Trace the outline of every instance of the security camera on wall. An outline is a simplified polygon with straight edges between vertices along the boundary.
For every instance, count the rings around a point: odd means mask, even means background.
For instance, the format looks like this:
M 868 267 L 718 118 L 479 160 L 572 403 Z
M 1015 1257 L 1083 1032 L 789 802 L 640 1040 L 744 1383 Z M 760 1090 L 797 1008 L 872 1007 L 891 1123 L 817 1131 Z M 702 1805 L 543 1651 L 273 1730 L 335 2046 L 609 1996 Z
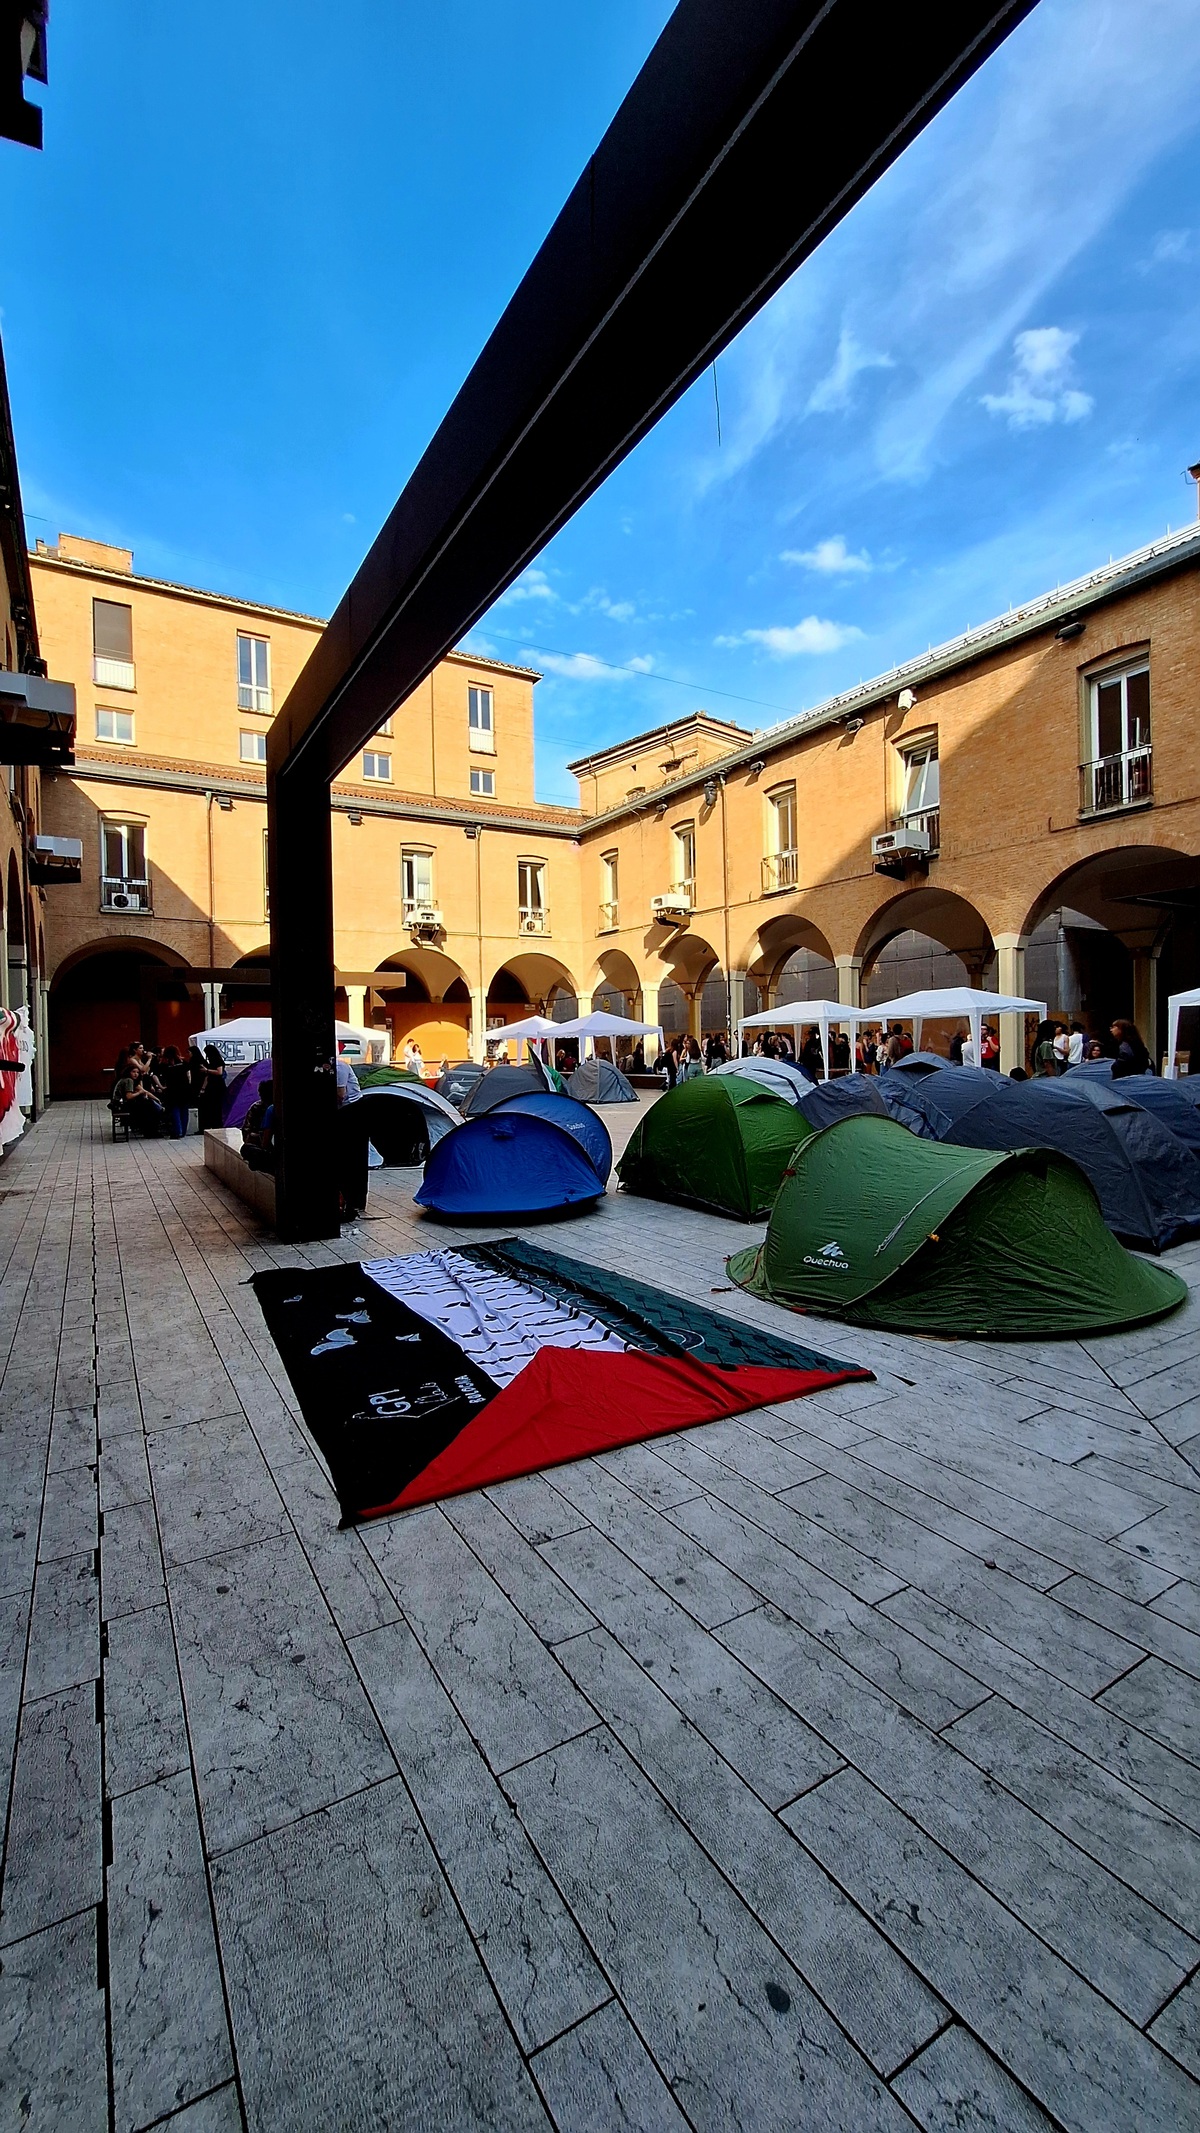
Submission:
M 914 692 L 911 688 L 904 688 L 899 692 L 897 700 L 898 709 L 905 713 L 915 707 L 916 700 Z

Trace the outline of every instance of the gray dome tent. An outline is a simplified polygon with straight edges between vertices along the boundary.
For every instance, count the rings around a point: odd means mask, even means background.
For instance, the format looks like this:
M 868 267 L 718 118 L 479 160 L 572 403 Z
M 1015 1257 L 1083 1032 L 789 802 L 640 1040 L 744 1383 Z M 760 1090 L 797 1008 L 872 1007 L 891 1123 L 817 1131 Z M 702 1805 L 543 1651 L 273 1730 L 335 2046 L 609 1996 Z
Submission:
M 356 1125 L 366 1129 L 370 1142 L 386 1165 L 414 1165 L 423 1163 L 439 1141 L 461 1123 L 460 1114 L 449 1101 L 418 1081 L 400 1081 L 365 1088 L 356 1109 Z
M 577 1101 L 600 1105 L 618 1103 L 637 1102 L 637 1094 L 626 1076 L 608 1059 L 595 1055 L 581 1061 L 565 1081 L 566 1093 Z
M 479 1076 L 462 1100 L 460 1107 L 465 1117 L 477 1117 L 485 1114 L 510 1096 L 520 1093 L 545 1093 L 553 1089 L 548 1074 L 539 1061 L 532 1059 L 527 1065 L 518 1066 L 502 1061 Z
M 719 1075 L 735 1075 L 758 1083 L 782 1099 L 792 1104 L 806 1103 L 818 1085 L 795 1064 L 766 1055 L 749 1055 L 723 1063 L 712 1071 Z

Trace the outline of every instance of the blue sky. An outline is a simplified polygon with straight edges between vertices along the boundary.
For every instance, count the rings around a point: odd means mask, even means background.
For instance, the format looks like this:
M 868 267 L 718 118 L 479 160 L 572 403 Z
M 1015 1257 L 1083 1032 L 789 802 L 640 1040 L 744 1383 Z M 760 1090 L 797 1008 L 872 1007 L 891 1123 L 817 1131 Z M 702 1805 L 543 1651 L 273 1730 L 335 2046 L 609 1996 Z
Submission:
M 767 724 L 1182 523 L 1196 508 L 1182 469 L 1200 457 L 1200 14 L 1192 0 L 1041 0 L 1041 6 L 719 361 L 720 443 L 711 376 L 695 387 L 479 627 L 472 643 L 539 664 L 539 794 L 573 799 L 567 759 L 700 704 L 752 726 Z M 0 302 L 31 537 L 71 529 L 133 546 L 138 569 L 318 612 L 332 607 L 669 12 L 668 0 L 365 0 L 338 16 L 321 0 L 263 0 L 237 12 L 118 0 L 54 0 L 44 156 L 0 142 L 10 232 Z

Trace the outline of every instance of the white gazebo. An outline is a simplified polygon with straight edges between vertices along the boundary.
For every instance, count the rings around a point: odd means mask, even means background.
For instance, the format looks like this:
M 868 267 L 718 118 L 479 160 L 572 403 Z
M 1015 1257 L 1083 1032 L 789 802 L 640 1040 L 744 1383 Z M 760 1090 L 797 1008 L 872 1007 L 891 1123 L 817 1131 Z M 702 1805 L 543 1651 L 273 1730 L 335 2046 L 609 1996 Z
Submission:
M 1005 1013 L 1035 1013 L 1045 1019 L 1046 1003 L 1032 999 L 984 991 L 970 987 L 951 987 L 917 992 L 883 1003 L 871 1010 L 871 1019 L 882 1022 L 907 1021 L 912 1024 L 914 1048 L 920 1049 L 922 1025 L 928 1019 L 965 1019 L 969 1022 L 975 1065 L 982 1065 L 981 1037 L 984 1018 Z
M 831 1026 L 847 1026 L 853 1042 L 860 1024 L 908 1020 L 912 1025 L 914 1046 L 919 1049 L 923 1022 L 938 1019 L 968 1020 L 976 1062 L 981 1064 L 981 1035 L 984 1018 L 1003 1013 L 1034 1012 L 1045 1018 L 1045 1002 L 965 987 L 949 987 L 910 994 L 865 1010 L 826 1000 L 798 1001 L 745 1018 L 737 1024 L 739 1037 L 746 1028 L 785 1027 L 797 1032 L 805 1025 L 818 1026 L 825 1076 L 829 1078 L 828 1033 Z
M 189 1041 L 203 1048 L 210 1043 L 216 1047 L 229 1065 L 250 1063 L 270 1057 L 272 1052 L 272 1021 L 270 1017 L 241 1017 L 197 1033 Z M 387 1033 L 353 1026 L 337 1020 L 334 1025 L 339 1058 L 377 1063 L 383 1059 L 388 1046 Z
M 831 1026 L 847 1026 L 853 1044 L 858 1027 L 863 1021 L 875 1019 L 877 1011 L 851 1008 L 841 1003 L 822 1000 L 788 1002 L 785 1006 L 764 1011 L 740 1020 L 737 1026 L 739 1041 L 744 1030 L 758 1028 L 790 1028 L 797 1036 L 802 1027 L 815 1025 L 818 1029 L 825 1077 L 829 1078 L 828 1033 Z
M 543 1043 L 557 1034 L 560 1026 L 551 1019 L 536 1012 L 516 1022 L 487 1033 L 485 1044 L 517 1040 L 517 1061 L 520 1062 L 522 1041 L 530 1051 L 535 1041 Z
M 1177 1078 L 1176 1058 L 1180 1012 L 1183 1008 L 1200 1007 L 1200 987 L 1168 996 L 1168 1037 L 1165 1073 L 1168 1078 Z
M 610 1038 L 658 1035 L 661 1049 L 663 1034 L 661 1025 L 647 1023 L 615 1015 L 603 1010 L 597 1010 L 565 1022 L 551 1024 L 555 1037 L 579 1039 L 581 1059 L 589 1039 L 594 1054 L 596 1038 L 601 1036 Z

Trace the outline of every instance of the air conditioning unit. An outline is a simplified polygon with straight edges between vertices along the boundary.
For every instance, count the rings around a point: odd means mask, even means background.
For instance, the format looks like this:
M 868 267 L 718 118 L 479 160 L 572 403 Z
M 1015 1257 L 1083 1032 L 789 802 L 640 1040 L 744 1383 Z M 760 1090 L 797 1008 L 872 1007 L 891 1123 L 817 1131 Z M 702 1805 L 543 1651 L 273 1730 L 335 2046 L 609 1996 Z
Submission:
M 913 859 L 928 858 L 930 850 L 930 840 L 927 832 L 903 827 L 898 829 L 873 836 L 871 846 L 873 859 Z
M 426 904 L 421 904 L 410 907 L 405 921 L 412 930 L 435 931 L 442 929 L 442 914 L 439 908 Z
M 653 896 L 651 900 L 652 919 L 656 922 L 666 924 L 684 924 L 691 918 L 691 899 L 677 891 L 666 894 Z
M 113 911 L 124 912 L 139 912 L 142 908 L 142 897 L 135 891 L 115 891 L 110 894 L 108 901 L 108 908 Z
M 525 934 L 542 934 L 547 929 L 544 914 L 528 914 L 520 920 L 520 931 Z

